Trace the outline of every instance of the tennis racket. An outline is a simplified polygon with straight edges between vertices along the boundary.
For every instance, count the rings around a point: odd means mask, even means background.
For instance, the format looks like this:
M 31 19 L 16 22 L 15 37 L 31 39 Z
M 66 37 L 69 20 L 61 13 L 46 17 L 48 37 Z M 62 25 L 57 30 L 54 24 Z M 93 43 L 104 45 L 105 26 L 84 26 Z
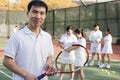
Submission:
M 71 46 L 66 49 L 65 50 L 65 51 L 69 51 L 74 50 L 78 48 L 83 48 L 85 51 L 86 57 L 86 61 L 85 61 L 83 66 L 77 68 L 73 71 L 66 69 L 63 71 L 60 67 L 60 59 L 62 51 L 60 51 L 58 55 L 57 55 L 55 59 L 55 63 L 56 71 L 54 72 L 59 73 L 63 73 L 67 74 L 75 72 L 79 70 L 85 66 L 88 61 L 89 57 L 89 53 L 88 49 L 83 46 L 79 44 L 75 44 Z M 48 75 L 46 74 L 50 71 L 49 70 L 45 72 L 37 77 L 38 79 L 39 80 L 40 80 L 46 76 Z

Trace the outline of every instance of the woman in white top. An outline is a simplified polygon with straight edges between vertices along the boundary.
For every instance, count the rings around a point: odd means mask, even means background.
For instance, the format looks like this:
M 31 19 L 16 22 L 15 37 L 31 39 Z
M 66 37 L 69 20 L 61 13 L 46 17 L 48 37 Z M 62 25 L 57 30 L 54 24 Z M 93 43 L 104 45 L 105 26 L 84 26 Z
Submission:
M 86 56 L 85 51 L 86 53 L 85 49 L 84 49 L 80 47 L 76 49 L 75 52 L 75 60 L 74 64 L 75 68 L 77 68 L 84 65 L 84 64 L 86 60 Z M 77 44 L 79 44 L 85 47 L 86 47 L 86 41 L 83 34 L 83 30 L 77 29 L 76 28 L 75 32 L 77 39 L 76 45 Z M 80 70 L 76 72 L 75 71 L 74 80 L 78 80 L 78 74 L 80 74 L 80 76 L 81 80 L 85 80 L 84 71 L 83 73 L 83 68 L 81 69 Z
M 94 25 L 94 29 L 95 30 L 91 31 L 89 38 L 89 39 L 91 43 L 91 47 L 89 48 L 91 48 L 92 58 L 90 63 L 89 66 L 94 66 L 94 62 L 95 64 L 94 60 L 95 61 L 94 59 L 96 54 L 97 56 L 97 64 L 99 67 L 100 63 L 100 59 L 101 47 L 101 43 L 100 42 L 102 38 L 102 33 L 99 29 L 99 25 L 97 24 Z
M 105 36 L 103 41 L 104 45 L 102 51 L 102 64 L 98 67 L 102 68 L 105 67 L 104 60 L 106 54 L 108 59 L 108 63 L 106 67 L 106 68 L 110 68 L 110 55 L 113 53 L 112 48 L 112 43 L 111 45 L 112 41 L 112 38 L 110 29 L 107 29 L 106 34 L 106 36 Z
M 60 42 L 60 46 L 64 49 L 69 47 L 75 43 L 76 41 L 77 43 L 77 39 L 75 35 L 73 35 L 73 28 L 71 26 L 67 26 L 66 30 L 66 34 L 63 34 L 61 37 Z M 68 64 L 70 66 L 70 70 L 74 70 L 74 66 L 73 65 L 75 56 L 74 55 L 74 50 L 73 50 L 69 52 L 68 52 L 64 50 L 63 49 L 61 56 L 61 68 L 64 72 L 65 65 Z M 63 78 L 63 74 L 64 73 L 60 74 L 60 76 L 59 80 L 62 80 Z M 71 76 L 71 80 L 72 80 L 74 75 L 72 72 Z

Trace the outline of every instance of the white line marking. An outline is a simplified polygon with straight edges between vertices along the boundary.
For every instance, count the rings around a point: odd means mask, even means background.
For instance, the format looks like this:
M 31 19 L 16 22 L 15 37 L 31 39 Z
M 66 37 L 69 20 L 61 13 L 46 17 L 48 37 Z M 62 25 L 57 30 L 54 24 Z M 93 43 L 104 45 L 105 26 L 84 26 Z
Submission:
M 1 70 L 0 69 L 0 73 L 1 73 L 6 76 L 12 80 L 13 78 L 12 77 Z

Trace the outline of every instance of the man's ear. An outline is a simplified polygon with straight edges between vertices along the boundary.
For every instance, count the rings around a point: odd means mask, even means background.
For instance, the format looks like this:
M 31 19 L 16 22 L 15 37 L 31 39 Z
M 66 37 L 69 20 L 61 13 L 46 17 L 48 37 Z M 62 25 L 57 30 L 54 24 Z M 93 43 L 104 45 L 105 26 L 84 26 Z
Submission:
M 26 13 L 26 14 L 28 18 L 29 13 L 28 10 Z

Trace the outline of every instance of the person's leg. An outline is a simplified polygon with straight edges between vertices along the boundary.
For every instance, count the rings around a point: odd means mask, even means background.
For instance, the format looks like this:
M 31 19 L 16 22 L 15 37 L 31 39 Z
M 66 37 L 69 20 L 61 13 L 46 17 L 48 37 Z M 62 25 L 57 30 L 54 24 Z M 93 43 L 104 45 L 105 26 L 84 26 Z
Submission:
M 102 64 L 104 64 L 105 54 L 102 54 Z
M 63 72 L 65 68 L 65 64 L 61 64 L 61 69 Z M 62 80 L 64 75 L 65 74 L 61 73 L 60 74 L 59 80 Z
M 84 68 L 80 69 L 80 76 L 81 80 L 85 80 L 85 77 L 83 69 Z
M 91 47 L 92 56 L 91 61 L 94 61 L 95 52 L 96 52 L 95 48 L 96 47 L 92 46 Z
M 107 66 L 106 67 L 106 68 L 110 68 L 110 63 L 111 59 L 110 56 L 111 58 L 110 54 L 107 54 L 108 62 Z
M 98 67 L 100 68 L 104 68 L 105 66 L 104 62 L 105 56 L 105 54 L 102 54 L 102 64 Z
M 97 47 L 96 48 L 97 60 L 97 64 L 98 66 L 102 63 L 100 63 L 101 51 L 101 45 L 100 45 Z
M 94 61 L 95 53 L 92 53 L 92 59 L 90 60 Z
M 108 62 L 109 65 L 111 60 L 111 55 L 109 54 L 107 54 Z
M 99 66 L 101 64 L 100 61 L 100 53 L 96 53 L 97 55 L 97 65 Z
M 69 65 L 71 71 L 74 71 L 74 65 L 72 64 Z M 70 74 L 71 80 L 73 80 L 74 76 L 74 73 L 72 73 Z
M 91 47 L 91 56 L 92 54 L 91 59 L 91 63 L 90 61 L 89 66 L 93 66 L 94 64 L 94 60 L 95 52 L 95 48 L 92 44 Z
M 76 71 L 74 75 L 74 80 L 78 80 L 78 77 L 79 71 Z M 76 66 L 75 68 L 77 68 Z
M 95 53 L 92 53 L 92 56 L 91 61 L 89 65 L 89 66 L 93 66 L 94 65 L 94 61 Z
M 97 53 L 97 60 L 100 61 L 100 53 Z

